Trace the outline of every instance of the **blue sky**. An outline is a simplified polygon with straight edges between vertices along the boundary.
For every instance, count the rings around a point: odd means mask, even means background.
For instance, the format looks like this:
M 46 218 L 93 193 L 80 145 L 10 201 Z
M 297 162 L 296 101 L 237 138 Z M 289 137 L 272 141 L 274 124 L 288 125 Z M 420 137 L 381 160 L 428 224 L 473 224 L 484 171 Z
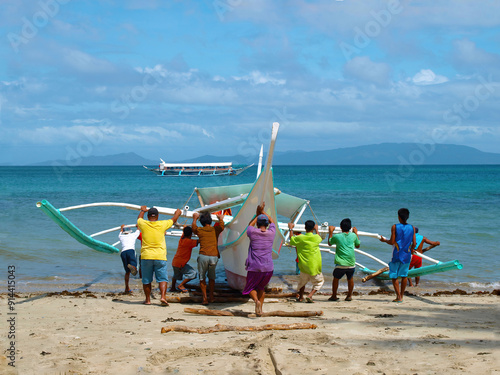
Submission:
M 22 164 L 53 159 L 72 160 L 79 157 L 105 155 L 131 151 L 150 159 L 180 160 L 207 154 L 220 155 L 240 154 L 253 158 L 262 143 L 267 143 L 272 121 L 282 123 L 276 150 L 321 150 L 386 142 L 448 143 L 467 145 L 489 152 L 500 152 L 499 102 L 500 96 L 500 2 L 468 0 L 407 1 L 307 0 L 274 1 L 252 0 L 176 1 L 144 0 L 39 0 L 0 0 L 0 163 Z

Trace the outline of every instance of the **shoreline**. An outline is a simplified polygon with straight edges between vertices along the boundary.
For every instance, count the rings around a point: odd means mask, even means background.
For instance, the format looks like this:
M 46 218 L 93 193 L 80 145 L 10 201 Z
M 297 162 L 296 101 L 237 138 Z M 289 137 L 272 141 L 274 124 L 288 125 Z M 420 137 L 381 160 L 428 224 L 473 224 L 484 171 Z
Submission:
M 297 303 L 294 298 L 269 298 L 264 305 L 264 311 L 323 311 L 321 316 L 304 318 L 280 317 L 229 317 L 197 315 L 184 312 L 186 307 L 205 308 L 196 303 L 172 303 L 167 307 L 161 307 L 157 298 L 151 306 L 142 305 L 143 295 L 137 292 L 131 295 L 104 292 L 81 291 L 62 293 L 15 293 L 16 324 L 15 353 L 15 369 L 8 365 L 7 350 L 0 353 L 0 373 L 5 374 L 97 373 L 116 374 L 278 374 L 331 374 L 334 370 L 355 374 L 414 374 L 499 373 L 499 340 L 495 333 L 498 323 L 498 294 L 448 294 L 433 296 L 407 295 L 402 304 L 391 303 L 393 296 L 384 291 L 379 294 L 358 294 L 350 301 L 330 302 L 327 294 L 315 295 L 315 303 Z M 161 333 L 161 328 L 181 325 L 191 329 L 205 329 L 221 324 L 238 327 L 296 323 L 312 323 L 316 329 L 240 332 L 234 331 L 203 334 L 180 332 Z M 208 309 L 254 311 L 253 302 L 216 303 L 208 305 Z M 0 313 L 5 319 L 8 299 L 6 294 L 0 294 Z M 1 334 L 2 348 L 9 348 L 6 335 Z
M 88 289 L 97 292 L 110 292 L 119 293 L 124 287 L 122 277 L 111 281 L 98 277 L 88 282 L 67 282 L 55 279 L 49 282 L 45 282 L 34 279 L 30 281 L 19 281 L 19 277 L 17 277 L 15 287 L 16 293 L 46 293 L 68 291 L 80 291 Z M 423 279 L 418 287 L 414 287 L 407 286 L 406 292 L 425 295 L 431 295 L 437 292 L 451 292 L 457 290 L 466 292 L 468 294 L 480 294 L 491 293 L 496 290 L 500 290 L 500 282 L 497 281 L 488 283 L 466 282 L 453 283 L 447 282 L 438 282 L 431 280 Z M 373 279 L 365 283 L 361 283 L 361 277 L 355 276 L 355 281 L 354 291 L 362 294 L 366 294 L 380 289 L 392 291 L 393 287 L 390 281 L 386 281 Z M 295 292 L 295 288 L 298 280 L 298 275 L 281 275 L 279 276 L 273 276 L 269 284 L 269 289 L 279 289 L 286 293 L 290 293 Z M 331 293 L 332 275 L 324 274 L 325 282 L 320 292 L 323 293 Z M 131 276 L 130 281 L 131 288 L 137 291 L 142 291 L 142 283 L 140 278 Z M 229 289 L 228 285 L 218 279 L 216 283 L 218 289 Z M 347 290 L 347 284 L 344 278 L 339 285 L 339 291 L 343 292 Z M 4 280 L 0 280 L 0 293 L 7 290 L 7 282 Z M 198 280 L 193 280 L 189 285 L 193 288 L 198 288 Z M 154 288 L 157 283 L 153 283 Z M 171 283 L 169 279 L 169 288 Z
M 71 296 L 76 297 L 87 294 L 113 296 L 124 296 L 131 295 L 136 296 L 143 295 L 142 289 L 134 288 L 131 293 L 125 293 L 114 288 L 103 284 L 102 287 L 90 288 L 83 286 L 65 284 L 56 289 L 50 289 L 44 290 L 38 289 L 30 291 L 14 291 L 15 298 L 29 298 L 41 296 Z M 500 289 L 469 291 L 457 288 L 452 290 L 448 289 L 431 291 L 427 290 L 415 290 L 419 288 L 413 288 L 413 290 L 405 290 L 405 296 L 412 297 L 419 297 L 460 296 L 500 296 Z M 391 288 L 375 288 L 375 289 L 362 291 L 356 290 L 353 291 L 353 296 L 394 295 L 394 290 Z M 215 287 L 215 296 L 232 296 L 250 300 L 250 297 L 242 295 L 239 291 L 229 289 L 223 286 Z M 271 289 L 266 289 L 266 298 L 290 298 L 290 295 L 296 293 L 293 291 L 284 291 L 279 288 L 273 288 Z M 167 290 L 167 296 L 176 297 L 196 296 L 200 295 L 198 286 L 193 286 L 187 285 L 188 293 L 174 292 Z M 327 291 L 323 288 L 314 294 L 316 296 L 330 296 L 332 291 Z M 0 299 L 9 297 L 10 292 L 0 292 Z M 347 294 L 347 291 L 339 287 L 338 294 L 341 296 Z M 153 293 L 159 294 L 159 289 L 153 287 Z

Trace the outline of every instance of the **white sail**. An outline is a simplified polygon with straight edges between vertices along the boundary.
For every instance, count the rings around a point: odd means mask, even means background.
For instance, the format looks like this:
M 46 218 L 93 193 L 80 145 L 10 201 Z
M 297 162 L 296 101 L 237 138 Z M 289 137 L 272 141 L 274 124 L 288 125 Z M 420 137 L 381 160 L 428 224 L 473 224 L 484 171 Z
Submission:
M 277 219 L 272 168 L 272 160 L 274 151 L 274 147 L 279 127 L 278 123 L 273 124 L 271 141 L 268 154 L 265 168 L 259 176 L 252 188 L 241 208 L 231 222 L 227 224 L 225 229 L 219 237 L 219 248 L 224 265 L 229 286 L 235 289 L 241 290 L 245 287 L 246 278 L 245 261 L 248 255 L 249 240 L 246 234 L 246 230 L 250 221 L 254 218 L 257 206 L 265 201 L 265 212 L 272 218 L 275 223 L 278 223 Z M 284 242 L 284 237 L 278 228 L 273 246 L 273 257 L 277 259 L 280 249 Z

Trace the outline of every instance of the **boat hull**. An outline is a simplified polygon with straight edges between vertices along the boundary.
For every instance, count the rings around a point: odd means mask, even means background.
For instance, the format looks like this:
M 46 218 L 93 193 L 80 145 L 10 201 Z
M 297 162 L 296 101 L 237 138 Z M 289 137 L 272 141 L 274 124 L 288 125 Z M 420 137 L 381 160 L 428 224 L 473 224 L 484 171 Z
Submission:
M 240 174 L 252 166 L 250 165 L 243 168 L 236 169 L 232 168 L 228 170 L 212 170 L 208 169 L 202 170 L 161 170 L 158 168 L 153 168 L 143 167 L 150 171 L 161 177 L 204 177 L 227 176 L 236 176 Z
M 229 287 L 236 290 L 243 291 L 244 288 L 246 284 L 246 276 L 243 276 L 232 272 L 226 268 L 225 270 L 227 281 Z

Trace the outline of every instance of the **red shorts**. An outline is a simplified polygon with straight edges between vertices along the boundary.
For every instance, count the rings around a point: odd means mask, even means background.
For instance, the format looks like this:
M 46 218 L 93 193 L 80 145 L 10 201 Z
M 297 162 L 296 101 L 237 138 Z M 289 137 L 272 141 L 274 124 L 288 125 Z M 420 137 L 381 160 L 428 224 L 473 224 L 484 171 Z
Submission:
M 412 256 L 409 268 L 411 269 L 414 268 L 421 268 L 422 266 L 422 258 L 416 255 L 412 255 Z

